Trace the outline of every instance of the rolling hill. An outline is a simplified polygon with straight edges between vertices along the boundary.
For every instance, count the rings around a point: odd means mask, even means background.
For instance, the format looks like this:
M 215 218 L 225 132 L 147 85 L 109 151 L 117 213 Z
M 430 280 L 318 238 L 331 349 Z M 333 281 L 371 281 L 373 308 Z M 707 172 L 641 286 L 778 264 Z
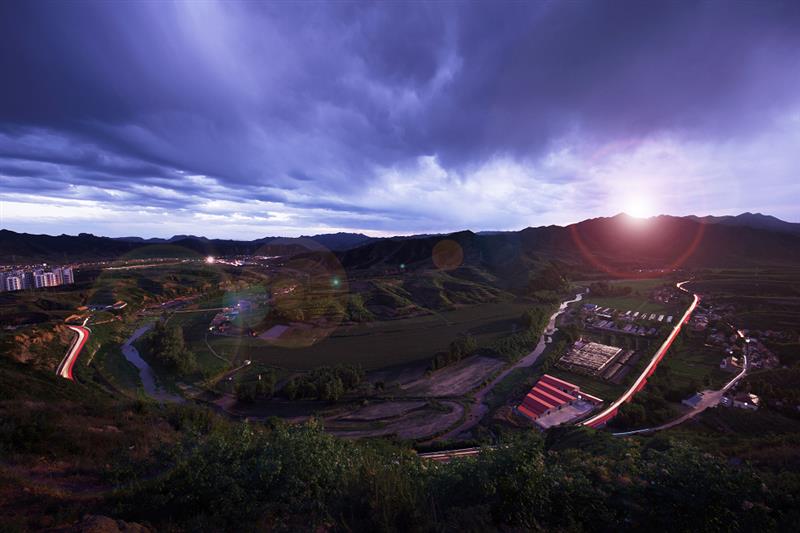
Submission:
M 381 270 L 433 268 L 436 245 L 444 241 L 452 241 L 447 252 L 459 254 L 458 263 L 487 269 L 498 276 L 513 277 L 538 264 L 554 260 L 614 273 L 648 269 L 687 267 L 741 267 L 798 262 L 800 258 L 800 233 L 791 229 L 797 225 L 762 215 L 746 213 L 737 217 L 709 218 L 661 216 L 648 219 L 637 219 L 624 214 L 587 220 L 567 226 L 530 227 L 520 231 L 481 233 L 463 231 L 450 234 L 374 239 L 361 234 L 342 233 L 295 238 L 268 237 L 252 241 L 222 240 L 191 236 L 178 236 L 164 240 L 127 238 L 115 239 L 85 234 L 70 236 L 31 235 L 0 229 L 0 262 L 19 263 L 39 261 L 62 262 L 117 258 L 122 256 L 245 255 L 289 255 L 321 250 L 333 250 L 347 270 Z

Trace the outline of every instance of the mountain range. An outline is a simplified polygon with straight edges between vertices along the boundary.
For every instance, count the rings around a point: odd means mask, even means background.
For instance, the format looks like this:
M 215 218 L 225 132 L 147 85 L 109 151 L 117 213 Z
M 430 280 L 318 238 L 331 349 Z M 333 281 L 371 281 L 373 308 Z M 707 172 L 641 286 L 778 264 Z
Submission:
M 464 231 L 444 235 L 374 238 L 358 233 L 325 234 L 294 238 L 270 237 L 249 241 L 223 240 L 179 234 L 168 239 L 145 239 L 137 237 L 111 238 L 82 233 L 76 236 L 62 235 L 56 236 L 36 235 L 0 230 L 0 262 L 10 264 L 41 262 L 71 262 L 118 258 L 126 255 L 171 257 L 186 255 L 287 255 L 322 250 L 333 250 L 345 268 L 352 270 L 432 267 L 433 248 L 444 239 L 456 242 L 463 256 L 462 264 L 480 266 L 502 276 L 523 271 L 538 263 L 555 260 L 582 264 L 614 273 L 653 268 L 732 266 L 747 266 L 765 264 L 800 264 L 800 224 L 787 222 L 768 215 L 745 213 L 737 216 L 676 217 L 664 215 L 647 219 L 634 218 L 624 214 L 587 220 L 567 226 L 531 227 L 518 231 L 476 233 Z

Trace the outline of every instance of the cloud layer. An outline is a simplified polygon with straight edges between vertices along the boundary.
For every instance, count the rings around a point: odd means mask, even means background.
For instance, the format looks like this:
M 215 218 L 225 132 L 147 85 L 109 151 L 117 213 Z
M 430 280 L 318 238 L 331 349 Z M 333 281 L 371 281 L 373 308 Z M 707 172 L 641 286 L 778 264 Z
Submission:
M 406 5 L 382 3 L 267 4 L 210 2 L 176 3 L 79 3 L 30 2 L 0 5 L 0 73 L 0 226 L 27 231 L 157 236 L 186 233 L 239 238 L 349 230 L 386 234 L 476 229 L 514 229 L 529 225 L 564 223 L 625 210 L 654 214 L 766 212 L 799 222 L 800 188 L 800 7 L 795 3 L 637 2 L 539 3 L 498 6 L 442 3 Z

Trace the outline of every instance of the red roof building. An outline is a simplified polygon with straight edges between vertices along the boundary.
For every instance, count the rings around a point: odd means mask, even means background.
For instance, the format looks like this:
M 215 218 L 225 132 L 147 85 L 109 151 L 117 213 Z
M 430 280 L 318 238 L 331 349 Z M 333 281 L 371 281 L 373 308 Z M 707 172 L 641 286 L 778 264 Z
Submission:
M 580 387 L 545 373 L 528 393 L 521 404 L 517 407 L 517 411 L 532 420 L 552 413 L 579 400 L 583 400 L 596 405 L 602 403 L 601 399 L 580 391 Z

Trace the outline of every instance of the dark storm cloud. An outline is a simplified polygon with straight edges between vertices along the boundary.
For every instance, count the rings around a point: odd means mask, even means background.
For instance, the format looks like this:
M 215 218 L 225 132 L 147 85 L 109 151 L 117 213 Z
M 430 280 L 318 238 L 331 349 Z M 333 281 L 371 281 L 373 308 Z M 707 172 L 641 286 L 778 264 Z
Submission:
M 448 182 L 467 182 L 471 171 L 498 156 L 531 165 L 565 142 L 590 154 L 606 146 L 663 132 L 714 143 L 749 135 L 786 110 L 797 109 L 800 84 L 800 3 L 618 2 L 576 3 L 450 3 L 412 4 L 369 3 L 299 4 L 218 3 L 0 2 L 0 74 L 0 174 L 5 192 L 24 193 L 41 192 L 138 205 L 193 209 L 205 200 L 259 200 L 301 209 L 351 213 L 353 225 L 383 214 L 386 220 L 368 226 L 382 230 L 396 221 L 411 231 L 448 217 L 415 205 L 366 205 L 359 199 L 365 190 L 384 187 L 381 173 L 394 168 L 413 181 L 422 156 L 436 156 Z M 542 184 L 567 186 L 588 179 L 578 169 L 557 169 L 538 178 Z M 334 225 L 348 222 L 338 214 L 327 219 Z M 403 213 L 418 213 L 418 227 Z

